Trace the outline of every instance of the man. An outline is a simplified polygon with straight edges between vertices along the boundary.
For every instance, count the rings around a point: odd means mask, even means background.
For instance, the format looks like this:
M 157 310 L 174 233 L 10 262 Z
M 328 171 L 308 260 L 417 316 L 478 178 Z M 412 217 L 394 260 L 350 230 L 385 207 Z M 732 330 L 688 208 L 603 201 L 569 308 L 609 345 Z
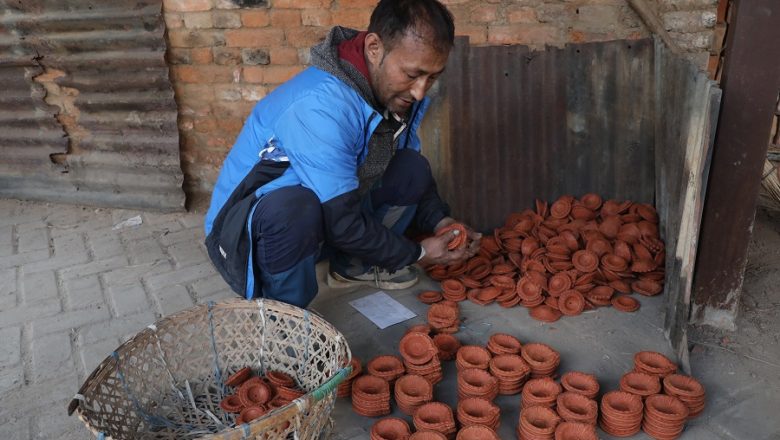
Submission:
M 428 238 L 418 244 L 402 235 L 412 222 L 422 231 L 434 232 L 455 222 L 439 196 L 427 160 L 419 153 L 420 145 L 416 132 L 428 105 L 425 94 L 444 69 L 455 36 L 452 15 L 436 0 L 381 0 L 373 12 L 367 33 L 336 26 L 323 42 L 311 49 L 312 66 L 273 91 L 256 105 L 226 159 L 215 186 L 205 224 L 209 256 L 233 290 L 249 299 L 262 296 L 306 308 L 318 291 L 314 266 L 323 253 L 330 254 L 329 286 L 368 284 L 384 289 L 408 288 L 418 280 L 414 264 L 451 264 L 475 255 L 480 235 L 468 230 L 472 245 L 452 251 L 447 249 L 454 232 Z

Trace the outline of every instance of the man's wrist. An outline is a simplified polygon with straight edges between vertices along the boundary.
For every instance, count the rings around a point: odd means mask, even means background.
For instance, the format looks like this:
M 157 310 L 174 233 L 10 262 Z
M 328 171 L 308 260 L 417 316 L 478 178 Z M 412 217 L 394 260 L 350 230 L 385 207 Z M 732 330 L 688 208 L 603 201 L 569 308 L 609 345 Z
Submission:
M 420 245 L 421 250 L 420 253 L 419 257 L 418 257 L 417 261 L 419 261 L 425 257 L 426 253 L 424 246 Z

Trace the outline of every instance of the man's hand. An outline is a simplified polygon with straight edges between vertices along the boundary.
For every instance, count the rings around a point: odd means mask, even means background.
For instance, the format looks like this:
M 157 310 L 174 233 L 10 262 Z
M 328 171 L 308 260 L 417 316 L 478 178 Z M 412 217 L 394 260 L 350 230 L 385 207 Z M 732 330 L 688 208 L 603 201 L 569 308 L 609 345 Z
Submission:
M 467 260 L 475 255 L 479 250 L 482 234 L 474 231 L 471 228 L 464 224 L 470 241 L 467 246 L 452 251 L 448 250 L 448 245 L 451 240 L 455 238 L 456 234 L 453 230 L 440 236 L 436 236 L 423 240 L 421 243 L 425 250 L 425 255 L 419 262 L 424 265 L 433 264 L 438 264 L 447 265 Z M 445 217 L 436 225 L 435 232 L 458 221 L 450 217 Z

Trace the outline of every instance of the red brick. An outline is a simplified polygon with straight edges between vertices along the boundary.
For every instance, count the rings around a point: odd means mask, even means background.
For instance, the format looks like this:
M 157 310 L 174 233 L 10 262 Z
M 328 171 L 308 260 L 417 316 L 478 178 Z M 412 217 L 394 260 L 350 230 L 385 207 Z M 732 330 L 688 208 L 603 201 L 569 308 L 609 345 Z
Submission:
M 184 23 L 181 14 L 173 13 L 164 13 L 164 20 L 166 24 L 166 29 L 178 29 L 184 27 Z
M 171 70 L 176 81 L 180 81 L 186 83 L 224 83 L 233 81 L 233 69 L 228 67 L 205 65 L 207 66 L 178 65 L 180 66 L 171 66 Z
M 281 9 L 279 10 L 272 10 L 270 13 L 270 17 L 271 25 L 274 26 L 286 28 L 291 27 L 296 27 L 301 25 L 301 13 L 299 10 L 287 9 Z
M 208 133 L 213 131 L 217 129 L 217 122 L 212 118 L 196 118 L 193 123 L 195 131 L 201 133 Z
M 298 50 L 294 48 L 286 47 L 278 47 L 274 48 L 271 48 L 269 52 L 271 64 L 278 65 L 292 65 L 299 64 Z
M 195 48 L 191 49 L 191 56 L 193 64 L 208 64 L 212 63 L 213 59 L 212 54 L 212 49 L 207 47 L 201 48 Z
M 242 81 L 249 83 L 263 83 L 265 71 L 268 68 L 264 66 L 247 66 L 242 69 Z
M 487 41 L 487 26 L 483 25 L 460 25 L 455 27 L 456 35 L 468 36 L 470 44 L 474 45 L 485 44 Z
M 173 65 L 184 64 L 192 64 L 192 60 L 191 49 L 180 48 L 174 47 L 170 47 L 166 53 L 166 58 L 168 63 Z
M 212 9 L 212 0 L 163 0 L 163 11 L 169 11 L 190 12 L 207 11 Z
M 477 23 L 483 23 L 494 22 L 497 20 L 498 12 L 498 6 L 493 4 L 486 4 L 482 5 L 479 5 L 472 9 L 470 16 L 470 21 Z
M 233 118 L 220 118 L 216 120 L 216 123 L 220 129 L 227 132 L 238 133 L 242 128 L 244 123 L 243 119 Z M 261 86 L 248 86 L 251 87 L 263 87 Z
M 491 44 L 527 44 L 531 45 L 552 44 L 556 44 L 561 42 L 561 33 L 557 27 L 546 25 L 530 25 L 526 26 L 506 25 L 497 25 L 488 27 L 488 42 Z
M 532 23 L 537 23 L 538 20 L 535 9 L 530 7 L 512 5 L 506 8 L 506 13 L 507 21 L 510 23 L 521 23 L 525 24 Z
M 264 82 L 268 84 L 280 84 L 288 80 L 304 69 L 304 66 L 268 66 L 264 74 Z
M 293 9 L 316 8 L 323 8 L 330 9 L 333 0 L 273 0 L 273 8 L 289 8 Z
M 267 26 L 270 22 L 268 11 L 264 10 L 241 10 L 241 21 L 244 26 L 249 27 L 263 27 Z
M 329 10 L 319 9 L 306 9 L 301 11 L 302 24 L 305 26 L 331 26 L 331 14 Z
M 339 7 L 352 8 L 369 8 L 372 10 L 377 4 L 379 0 L 339 0 Z
M 242 98 L 246 101 L 250 101 L 254 102 L 258 101 L 266 96 L 267 92 L 267 87 L 260 85 L 244 85 L 241 89 Z M 238 134 L 238 130 L 236 130 L 236 134 Z
M 287 29 L 285 32 L 288 44 L 293 47 L 309 47 L 321 41 L 326 36 L 329 31 L 329 28 L 313 27 L 299 27 Z
M 341 9 L 332 12 L 332 23 L 343 26 L 359 29 L 367 29 L 370 20 L 371 10 L 369 9 Z
M 284 31 L 280 29 L 270 28 L 260 28 L 256 29 L 238 29 L 225 31 L 225 40 L 228 47 L 267 47 L 277 45 L 284 40 Z
M 170 47 L 208 47 L 221 46 L 225 44 L 225 39 L 222 31 L 201 30 L 173 29 L 167 31 L 168 40 Z

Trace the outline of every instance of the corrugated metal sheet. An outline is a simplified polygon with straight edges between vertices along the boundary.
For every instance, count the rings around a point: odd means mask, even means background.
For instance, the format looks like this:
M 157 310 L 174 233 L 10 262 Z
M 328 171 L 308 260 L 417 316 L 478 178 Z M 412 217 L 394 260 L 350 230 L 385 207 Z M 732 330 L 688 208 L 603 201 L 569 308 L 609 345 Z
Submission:
M 483 231 L 503 223 L 506 214 L 532 207 L 535 198 L 551 201 L 563 194 L 581 195 L 587 192 L 595 192 L 607 197 L 652 203 L 654 194 L 654 100 L 653 41 L 649 40 L 580 44 L 531 52 L 526 46 L 469 47 L 466 41 L 459 39 L 450 57 L 447 71 L 437 92 L 440 101 L 422 130 L 427 155 L 431 161 L 443 196 L 451 205 L 455 215 Z
M 166 48 L 160 1 L 119 0 L 108 2 L 38 0 L 24 2 L 0 0 L 0 171 L 0 196 L 113 206 L 171 210 L 184 208 L 183 174 L 180 167 L 177 110 L 164 57 Z

